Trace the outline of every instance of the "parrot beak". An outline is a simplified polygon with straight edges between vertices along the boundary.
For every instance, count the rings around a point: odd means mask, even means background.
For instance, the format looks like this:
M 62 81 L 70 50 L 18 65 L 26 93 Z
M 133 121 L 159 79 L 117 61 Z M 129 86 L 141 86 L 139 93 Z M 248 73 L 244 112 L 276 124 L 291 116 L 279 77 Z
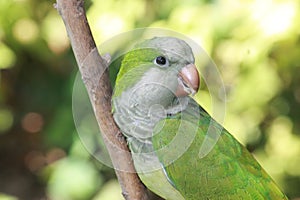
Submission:
M 179 84 L 176 91 L 175 95 L 178 97 L 186 96 L 191 94 L 192 95 L 193 95 L 198 91 L 199 87 L 199 75 L 196 66 L 193 64 L 187 64 L 178 74 L 178 82 Z

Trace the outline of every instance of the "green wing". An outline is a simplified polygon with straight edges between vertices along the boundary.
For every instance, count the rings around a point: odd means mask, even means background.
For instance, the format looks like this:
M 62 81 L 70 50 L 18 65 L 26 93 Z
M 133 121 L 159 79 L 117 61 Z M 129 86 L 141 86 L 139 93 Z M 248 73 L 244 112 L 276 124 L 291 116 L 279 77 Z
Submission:
M 220 125 L 216 122 L 200 107 L 192 99 L 188 109 L 179 115 L 169 117 L 157 125 L 154 132 L 155 134 L 152 140 L 155 151 L 160 161 L 165 168 L 166 176 L 171 183 L 182 195 L 187 200 L 212 199 L 271 199 L 269 200 L 287 199 L 274 182 L 248 151 L 231 135 L 226 130 L 221 128 L 220 137 L 216 140 L 216 133 L 212 132 L 207 134 L 208 130 L 220 130 Z M 203 157 L 200 151 L 200 147 L 205 139 L 208 144 L 215 144 L 208 154 Z M 196 113 L 199 113 L 195 110 L 200 110 L 200 115 Z

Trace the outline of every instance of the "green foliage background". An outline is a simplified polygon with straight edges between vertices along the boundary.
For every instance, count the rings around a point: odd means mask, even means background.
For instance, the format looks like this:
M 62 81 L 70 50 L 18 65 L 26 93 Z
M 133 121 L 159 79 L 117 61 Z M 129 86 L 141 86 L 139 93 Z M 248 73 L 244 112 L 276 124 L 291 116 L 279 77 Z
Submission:
M 227 101 L 227 109 L 224 126 L 242 143 L 250 150 L 291 199 L 300 198 L 300 21 L 300 2 L 296 0 L 268 0 L 264 1 L 240 0 L 189 0 L 185 1 L 173 0 L 118 0 L 102 1 L 87 1 L 88 17 L 95 39 L 99 45 L 113 35 L 140 27 L 163 27 L 185 34 L 202 46 L 212 58 L 218 67 L 226 87 Z M 78 138 L 72 116 L 72 89 L 77 68 L 61 18 L 53 7 L 53 1 L 28 0 L 0 0 L 0 176 L 0 199 L 40 199 L 44 198 L 57 199 L 121 199 L 120 189 L 114 175 L 113 170 L 94 160 L 86 151 Z M 201 104 L 209 111 L 211 107 L 209 94 L 204 90 L 200 97 Z

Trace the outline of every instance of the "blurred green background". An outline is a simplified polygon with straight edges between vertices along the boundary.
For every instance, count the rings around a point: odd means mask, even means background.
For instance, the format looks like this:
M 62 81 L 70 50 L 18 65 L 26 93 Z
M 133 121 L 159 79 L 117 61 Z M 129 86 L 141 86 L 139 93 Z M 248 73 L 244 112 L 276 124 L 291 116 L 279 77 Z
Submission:
M 174 0 L 117 0 L 101 1 L 86 2 L 88 17 L 95 39 L 99 44 L 116 34 L 140 27 L 164 27 L 187 35 L 203 47 L 212 58 L 218 67 L 226 87 L 227 103 L 225 126 L 232 134 L 252 152 L 262 165 L 291 199 L 300 199 L 300 25 L 300 0 L 267 0 L 263 1 L 239 0 L 188 0 L 184 1 Z M 82 145 L 75 130 L 72 113 L 72 94 L 73 84 L 77 71 L 77 67 L 62 20 L 53 6 L 54 1 L 28 0 L 0 0 L 0 176 L 0 199 L 44 199 L 65 200 L 106 199 L 113 200 L 122 199 L 113 170 L 100 163 L 90 156 Z M 209 110 L 209 94 L 204 90 L 200 102 Z

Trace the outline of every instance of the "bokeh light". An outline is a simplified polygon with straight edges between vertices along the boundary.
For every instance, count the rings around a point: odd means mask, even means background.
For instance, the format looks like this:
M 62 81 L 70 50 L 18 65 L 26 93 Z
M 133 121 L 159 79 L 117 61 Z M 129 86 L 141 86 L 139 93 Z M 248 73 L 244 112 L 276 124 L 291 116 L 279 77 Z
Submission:
M 22 43 L 27 44 L 33 42 L 37 38 L 39 34 L 39 30 L 37 25 L 34 20 L 28 19 L 19 19 L 15 24 L 13 28 L 13 33 L 16 39 Z
M 30 133 L 36 133 L 41 131 L 43 127 L 44 123 L 44 120 L 42 116 L 38 113 L 30 112 L 25 115 L 22 120 L 22 125 L 23 129 Z
M 11 111 L 7 109 L 2 109 L 4 108 L 0 109 L 0 134 L 3 133 L 4 133 L 12 127 L 13 123 L 13 115 Z
M 39 151 L 32 151 L 28 153 L 25 158 L 25 164 L 31 172 L 36 172 L 46 166 L 46 161 L 44 155 Z
M 42 151 L 38 151 L 34 150 L 26 154 L 24 161 L 27 168 L 32 172 L 38 172 L 47 166 L 65 157 L 66 156 L 66 152 L 63 149 L 59 148 L 55 147 L 57 148 L 50 149 L 45 155 Z
M 65 27 L 61 19 L 57 14 L 58 13 L 54 10 L 50 11 L 43 21 L 42 28 L 42 34 L 45 39 L 47 42 L 49 49 L 53 51 L 54 53 L 59 54 L 65 51 L 69 48 L 69 40 L 66 32 Z
M 70 199 L 84 199 L 91 196 L 96 189 L 98 188 L 102 181 L 97 175 L 97 172 L 90 163 L 87 162 L 85 163 L 75 159 L 68 158 L 55 163 L 57 167 L 49 181 L 49 187 L 48 189 L 49 195 L 53 200 Z M 88 184 L 82 184 L 84 183 L 90 183 Z
M 256 1 L 253 5 L 252 10 L 253 8 L 252 14 L 253 12 L 253 19 L 259 23 L 261 29 L 266 36 L 270 36 L 272 35 L 284 33 L 290 28 L 292 24 L 294 19 L 297 6 L 294 1 L 277 2 L 275 1 L 268 0 L 263 2 L 261 1 Z
M 0 62 L 0 70 L 3 69 L 9 68 L 13 66 L 14 65 L 16 61 L 16 57 L 14 52 L 8 47 L 0 41 L 0 53 L 1 57 Z

